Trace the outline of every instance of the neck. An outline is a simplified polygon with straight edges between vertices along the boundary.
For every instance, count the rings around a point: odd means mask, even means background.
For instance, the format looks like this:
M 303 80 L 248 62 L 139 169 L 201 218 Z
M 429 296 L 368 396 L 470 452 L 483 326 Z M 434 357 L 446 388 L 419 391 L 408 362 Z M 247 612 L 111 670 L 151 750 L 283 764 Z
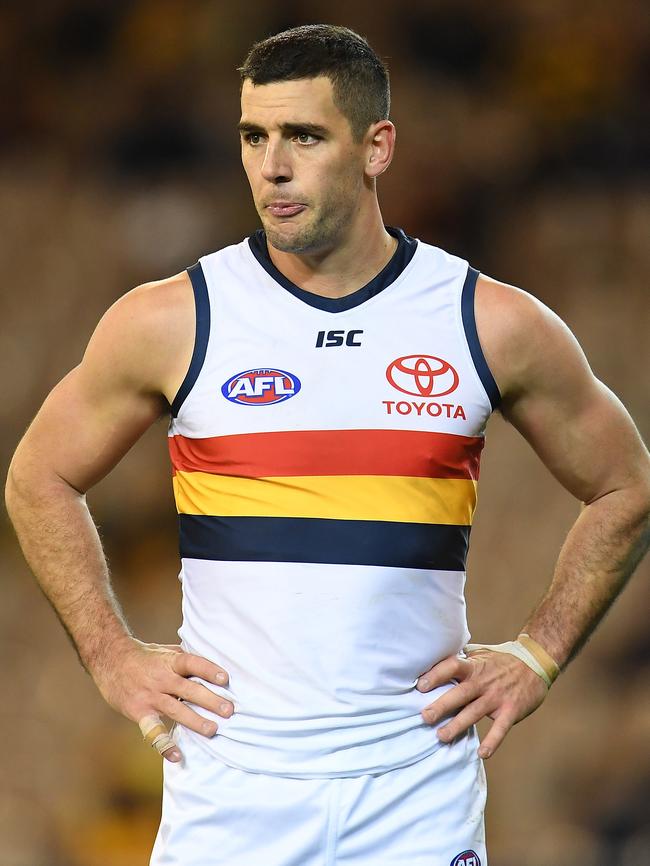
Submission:
M 269 255 L 276 268 L 297 286 L 318 295 L 331 298 L 341 298 L 353 293 L 373 279 L 391 259 L 397 247 L 397 240 L 386 231 L 378 206 L 375 215 L 365 223 L 359 221 L 354 225 L 348 228 L 344 242 L 324 251 L 313 254 L 297 254 L 280 251 L 267 242 Z

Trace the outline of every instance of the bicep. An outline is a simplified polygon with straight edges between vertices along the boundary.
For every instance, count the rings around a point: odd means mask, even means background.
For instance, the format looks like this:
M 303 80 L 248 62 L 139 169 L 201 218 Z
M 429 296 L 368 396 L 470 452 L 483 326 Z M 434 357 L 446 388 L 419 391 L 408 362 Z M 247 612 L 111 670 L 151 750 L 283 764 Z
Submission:
M 631 418 L 618 398 L 595 377 L 576 339 L 567 326 L 558 316 L 536 299 L 522 291 L 486 278 L 481 279 L 480 305 L 477 309 L 477 323 L 488 361 L 493 370 L 503 396 L 501 413 L 529 442 L 545 464 L 566 489 L 583 502 L 588 503 L 611 491 L 636 485 L 640 480 L 647 484 L 649 469 L 647 452 Z
M 145 431 L 161 415 L 164 405 L 161 399 L 155 395 L 142 393 L 133 388 L 112 386 L 107 383 L 98 384 L 91 381 L 93 370 L 85 369 L 83 364 L 70 372 L 52 391 L 37 414 L 20 444 L 14 459 L 14 469 L 44 479 L 61 480 L 80 492 L 85 492 L 107 474 Z
M 100 321 L 88 345 L 82 361 L 50 393 L 29 428 L 18 448 L 12 464 L 12 478 L 31 488 L 61 481 L 83 493 L 106 475 L 144 432 L 167 408 L 161 384 L 165 367 L 165 342 L 159 332 L 168 333 L 162 328 L 152 331 L 151 292 L 135 290 L 116 303 Z
M 647 463 L 647 453 L 633 422 L 620 400 L 601 382 L 589 372 L 573 382 L 573 388 L 565 386 L 554 393 L 545 388 L 523 392 L 511 403 L 503 406 L 503 415 L 528 441 L 547 467 L 566 489 L 583 502 L 588 503 L 607 493 L 633 485 Z

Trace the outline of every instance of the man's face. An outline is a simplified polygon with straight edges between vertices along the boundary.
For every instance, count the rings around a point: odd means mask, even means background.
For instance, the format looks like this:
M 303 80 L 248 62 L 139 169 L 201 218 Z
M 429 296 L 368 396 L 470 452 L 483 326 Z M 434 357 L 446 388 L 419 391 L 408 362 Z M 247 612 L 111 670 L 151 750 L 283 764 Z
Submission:
M 364 182 L 364 145 L 353 140 L 349 121 L 333 103 L 331 82 L 326 76 L 254 86 L 249 79 L 244 81 L 241 98 L 242 114 L 240 125 L 242 160 L 251 188 L 255 205 L 270 243 L 278 250 L 295 253 L 316 253 L 333 248 L 343 237 L 357 209 Z

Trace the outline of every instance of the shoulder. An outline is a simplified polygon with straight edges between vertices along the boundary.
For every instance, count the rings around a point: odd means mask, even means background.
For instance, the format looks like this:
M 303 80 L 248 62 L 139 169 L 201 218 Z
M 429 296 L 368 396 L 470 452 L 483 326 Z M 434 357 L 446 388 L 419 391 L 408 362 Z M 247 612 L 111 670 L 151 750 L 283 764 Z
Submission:
M 482 276 L 477 283 L 475 307 L 477 329 L 484 353 L 502 393 L 501 413 L 528 441 L 554 475 L 574 495 L 586 504 L 613 490 L 641 484 L 647 492 L 649 466 L 646 451 L 633 421 L 616 395 L 595 377 L 577 341 L 566 324 L 545 305 L 527 292 Z
M 172 336 L 174 323 L 179 315 L 183 317 L 193 313 L 194 306 L 192 286 L 187 270 L 167 278 L 141 284 L 122 295 L 108 310 L 102 320 L 106 327 L 122 329 L 135 330 L 144 338 L 154 339 L 165 335 Z
M 588 363 L 578 342 L 566 323 L 546 305 L 526 291 L 481 274 L 477 280 L 475 300 L 475 314 L 477 330 L 484 354 L 501 393 L 504 407 L 530 391 L 569 389 L 593 378 Z
M 106 312 L 98 324 L 91 338 L 82 363 L 96 374 L 98 368 L 105 370 L 114 378 L 138 390 L 163 394 L 170 402 L 183 379 L 189 365 L 193 349 L 195 329 L 195 304 L 191 282 L 188 272 L 184 271 L 171 277 L 139 285 L 118 299 Z

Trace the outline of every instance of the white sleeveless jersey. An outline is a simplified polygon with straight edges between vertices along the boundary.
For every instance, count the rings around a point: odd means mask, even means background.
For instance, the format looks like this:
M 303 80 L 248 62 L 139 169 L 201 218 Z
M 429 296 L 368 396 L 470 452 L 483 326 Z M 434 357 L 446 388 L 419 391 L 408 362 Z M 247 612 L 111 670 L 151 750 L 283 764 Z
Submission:
M 233 701 L 236 710 L 229 720 L 195 708 L 219 724 L 217 736 L 199 742 L 222 761 L 240 769 L 298 777 L 330 777 L 380 772 L 412 763 L 440 748 L 434 727 L 425 724 L 419 712 L 452 685 L 423 695 L 414 688 L 418 676 L 443 657 L 460 651 L 469 638 L 464 601 L 465 565 L 485 424 L 500 395 L 480 348 L 474 320 L 474 291 L 477 273 L 464 261 L 389 227 L 399 245 L 390 263 L 366 286 L 340 299 L 324 298 L 298 288 L 272 265 L 262 230 L 247 240 L 204 257 L 190 269 L 197 310 L 196 341 L 190 369 L 172 405 L 169 439 L 180 528 L 183 600 L 182 647 L 222 665 L 231 678 L 227 688 L 203 684 Z

